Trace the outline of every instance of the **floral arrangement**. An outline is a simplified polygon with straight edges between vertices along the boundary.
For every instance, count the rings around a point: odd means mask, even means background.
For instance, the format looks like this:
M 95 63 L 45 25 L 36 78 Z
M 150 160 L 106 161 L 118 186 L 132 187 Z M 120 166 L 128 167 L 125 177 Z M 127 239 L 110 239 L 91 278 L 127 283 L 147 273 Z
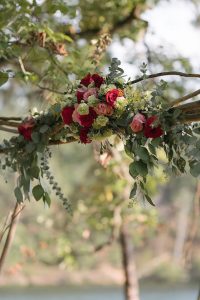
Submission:
M 50 206 L 50 197 L 42 185 L 41 178 L 45 176 L 65 206 L 70 211 L 70 203 L 64 196 L 61 189 L 49 170 L 48 160 L 51 156 L 50 145 L 77 142 L 85 144 L 97 141 L 102 143 L 111 136 L 116 135 L 123 141 L 125 150 L 132 160 L 130 164 L 129 171 L 134 180 L 133 187 L 130 194 L 130 198 L 135 198 L 140 192 L 153 205 L 145 187 L 146 179 L 151 170 L 160 163 L 157 153 L 157 148 L 162 148 L 166 155 L 168 171 L 177 174 L 189 172 L 194 176 L 200 175 L 200 158 L 199 153 L 200 145 L 199 136 L 200 132 L 198 108 L 199 102 L 182 103 L 198 93 L 194 93 L 169 103 L 161 97 L 167 83 L 162 80 L 153 91 L 145 90 L 143 86 L 135 87 L 136 83 L 152 77 L 146 75 L 146 68 L 144 64 L 142 70 L 143 74 L 141 78 L 125 82 L 123 75 L 123 71 L 120 67 L 120 61 L 113 59 L 107 76 L 102 76 L 98 73 L 88 74 L 78 82 L 73 83 L 63 95 L 59 97 L 56 103 L 49 107 L 48 111 L 39 113 L 37 111 L 23 121 L 19 118 L 0 118 L 1 124 L 11 127 L 17 127 L 16 135 L 9 140 L 4 140 L 0 148 L 0 152 L 5 154 L 1 162 L 2 169 L 10 168 L 19 174 L 14 192 L 18 202 L 22 202 L 32 194 L 37 201 L 41 199 Z

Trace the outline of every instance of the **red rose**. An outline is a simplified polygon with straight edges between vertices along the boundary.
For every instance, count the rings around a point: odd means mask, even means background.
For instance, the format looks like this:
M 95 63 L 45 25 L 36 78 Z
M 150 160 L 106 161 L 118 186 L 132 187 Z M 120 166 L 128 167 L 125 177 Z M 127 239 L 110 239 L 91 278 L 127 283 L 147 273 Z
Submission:
M 81 128 L 80 131 L 80 139 L 81 143 L 88 144 L 86 143 L 91 143 L 91 140 L 88 136 L 89 128 Z
M 74 111 L 74 107 L 67 107 L 63 108 L 63 109 L 61 113 L 63 121 L 66 125 L 70 125 L 73 121 L 72 119 L 72 115 Z
M 80 82 L 81 84 L 87 87 L 90 83 L 94 82 L 93 81 L 92 77 L 90 73 L 88 73 Z
M 146 119 L 144 115 L 139 113 L 137 113 L 133 118 L 131 123 L 130 126 L 133 132 L 136 133 L 137 133 L 143 130 L 144 124 L 146 121 Z
M 106 102 L 113 107 L 115 104 L 117 97 L 119 97 L 123 96 L 123 92 L 119 89 L 113 89 L 109 91 L 106 94 Z
M 97 115 L 93 108 L 90 107 L 89 110 L 89 114 L 85 115 L 80 115 L 78 116 L 79 120 L 79 124 L 84 127 L 89 127 L 87 128 L 91 127 Z
M 164 132 L 163 131 L 160 125 L 156 126 L 155 128 L 154 123 L 155 122 L 159 119 L 158 118 L 157 116 L 153 116 L 149 117 L 146 121 L 144 131 L 144 133 L 145 137 L 150 138 L 157 138 L 163 135 Z
M 104 78 L 98 75 L 98 74 L 94 74 L 93 73 L 92 78 L 94 82 L 96 87 L 99 88 L 100 88 L 100 87 L 103 83 L 104 82 Z
M 30 118 L 30 119 L 25 122 L 24 122 L 18 126 L 18 131 L 22 136 L 23 134 L 23 136 L 25 140 L 30 140 L 28 141 L 32 140 L 31 135 L 33 131 L 33 129 L 35 125 L 35 120 L 32 118 Z

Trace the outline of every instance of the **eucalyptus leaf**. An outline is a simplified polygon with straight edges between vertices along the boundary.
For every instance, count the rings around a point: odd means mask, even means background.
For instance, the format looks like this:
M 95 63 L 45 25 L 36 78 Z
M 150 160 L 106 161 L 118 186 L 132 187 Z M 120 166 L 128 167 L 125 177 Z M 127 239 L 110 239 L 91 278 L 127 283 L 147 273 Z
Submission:
M 0 86 L 4 85 L 8 80 L 9 78 L 8 73 L 4 72 L 1 72 L 0 70 Z
M 42 186 L 41 185 L 37 185 L 32 189 L 32 193 L 36 201 L 38 201 L 42 198 L 44 194 L 44 190 Z
M 14 190 L 14 193 L 18 203 L 24 202 L 23 201 L 23 195 L 20 188 L 18 187 L 17 186 Z

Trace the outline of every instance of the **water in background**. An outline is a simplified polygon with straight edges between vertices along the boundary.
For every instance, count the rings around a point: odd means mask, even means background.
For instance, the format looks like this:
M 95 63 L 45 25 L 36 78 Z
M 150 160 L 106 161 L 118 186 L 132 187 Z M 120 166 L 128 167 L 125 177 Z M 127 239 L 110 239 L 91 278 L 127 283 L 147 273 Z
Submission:
M 68 288 L 64 287 L 56 288 L 49 287 L 41 288 L 34 288 L 29 288 L 8 289 L 0 288 L 0 300 L 111 300 L 109 299 L 118 300 L 124 300 L 122 290 L 118 287 L 80 287 Z M 160 287 L 160 283 L 158 286 L 142 288 L 141 295 L 141 300 L 197 300 L 198 287 Z

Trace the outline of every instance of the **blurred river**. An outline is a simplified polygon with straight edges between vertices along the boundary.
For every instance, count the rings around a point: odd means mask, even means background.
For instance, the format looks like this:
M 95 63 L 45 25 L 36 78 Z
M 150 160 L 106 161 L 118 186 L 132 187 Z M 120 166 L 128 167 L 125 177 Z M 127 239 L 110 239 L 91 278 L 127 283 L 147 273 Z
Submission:
M 28 288 L 0 288 L 0 300 L 111 300 L 109 299 L 118 300 L 124 300 L 122 290 L 118 287 L 71 287 L 67 288 L 62 287 L 58 288 L 59 287 L 39 288 L 32 287 Z M 173 287 L 160 287 L 160 283 L 158 286 L 147 287 L 141 289 L 141 300 L 197 300 L 198 287 Z

